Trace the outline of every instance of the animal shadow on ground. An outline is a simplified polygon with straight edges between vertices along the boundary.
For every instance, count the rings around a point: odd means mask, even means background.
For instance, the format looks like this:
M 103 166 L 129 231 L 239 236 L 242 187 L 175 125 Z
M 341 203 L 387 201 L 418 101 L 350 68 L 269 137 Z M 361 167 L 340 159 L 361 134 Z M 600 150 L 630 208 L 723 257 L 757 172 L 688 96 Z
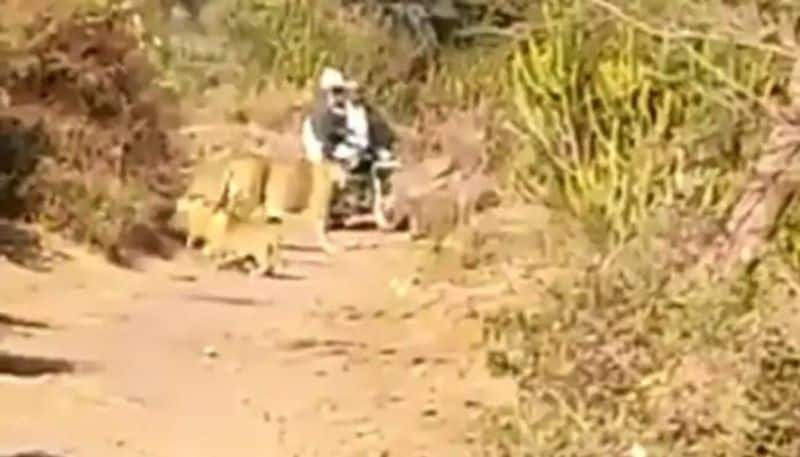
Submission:
M 0 221 L 0 256 L 17 265 L 27 269 L 39 272 L 49 272 L 54 261 L 70 260 L 70 256 L 60 251 L 49 251 L 43 248 L 40 237 L 34 231 L 19 227 L 7 221 Z
M 23 327 L 37 329 L 49 329 L 51 328 L 50 324 L 44 322 L 24 319 L 12 316 L 4 313 L 0 313 L 0 326 L 10 326 Z
M 286 273 L 275 272 L 261 277 L 255 277 L 252 279 L 273 280 L 300 281 L 307 278 L 304 276 Z M 222 267 L 222 270 L 227 271 L 234 271 L 246 275 L 248 274 L 248 270 L 244 266 L 242 262 L 238 262 L 234 264 Z
M 273 303 L 269 300 L 262 300 L 246 297 L 236 297 L 207 294 L 192 294 L 187 297 L 193 300 L 208 302 L 213 303 L 217 303 L 229 306 L 246 307 L 250 307 L 267 306 Z
M 7 454 L 0 454 L 0 457 L 64 457 L 66 456 L 45 451 L 35 450 L 30 451 L 24 451 Z
M 285 273 L 274 273 L 268 277 L 276 280 L 295 281 L 301 281 L 307 278 L 304 276 Z
M 17 355 L 2 351 L 0 351 L 0 374 L 9 375 L 17 377 L 36 377 L 49 374 L 70 374 L 76 371 L 76 363 L 63 359 Z
M 284 243 L 283 248 L 290 251 L 305 252 L 320 252 L 323 250 L 320 247 L 306 244 L 301 244 L 295 243 L 289 242 L 291 243 Z
M 0 375 L 8 375 L 16 377 L 31 378 L 51 374 L 72 374 L 78 371 L 78 364 L 72 361 L 60 358 L 30 356 L 14 354 L 0 350 Z M 36 329 L 52 329 L 51 325 L 44 322 L 19 318 L 0 312 L 0 337 L 2 337 L 2 329 L 18 327 Z

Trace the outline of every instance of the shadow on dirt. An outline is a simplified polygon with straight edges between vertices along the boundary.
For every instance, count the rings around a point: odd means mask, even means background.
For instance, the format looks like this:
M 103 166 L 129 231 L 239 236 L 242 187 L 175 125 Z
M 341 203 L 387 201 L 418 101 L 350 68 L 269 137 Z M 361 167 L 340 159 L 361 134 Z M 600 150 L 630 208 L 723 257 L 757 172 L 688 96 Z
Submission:
M 44 322 L 24 319 L 12 316 L 4 313 L 0 313 L 0 326 L 22 327 L 36 329 L 50 329 L 51 325 Z
M 245 297 L 234 297 L 206 294 L 192 294 L 187 297 L 192 300 L 220 304 L 229 306 L 246 307 L 250 307 L 267 306 L 272 304 L 272 302 L 267 300 L 261 300 Z
M 7 375 L 28 378 L 51 374 L 71 374 L 77 371 L 78 364 L 65 359 L 19 355 L 0 350 L 0 375 Z M 0 313 L 0 330 L 17 328 L 38 329 L 42 330 L 53 329 L 51 325 L 45 322 L 26 319 L 17 317 L 4 313 Z
M 311 245 L 307 244 L 300 244 L 292 242 L 282 244 L 282 248 L 288 251 L 305 252 L 314 253 L 318 253 L 322 252 L 322 248 L 318 246 Z
M 255 276 L 250 279 L 257 280 L 268 280 L 291 281 L 301 281 L 307 278 L 300 275 L 278 272 L 274 273 L 266 274 L 262 276 Z M 249 276 L 250 272 L 245 266 L 245 262 L 240 261 L 229 265 L 222 266 L 218 271 L 236 272 L 246 277 Z M 292 260 L 291 263 L 303 263 L 303 261 Z
M 17 265 L 27 269 L 39 272 L 50 272 L 53 262 L 69 260 L 70 256 L 62 252 L 45 250 L 42 246 L 40 236 L 31 230 L 19 227 L 7 221 L 0 221 L 0 256 Z
M 274 273 L 274 275 L 267 277 L 275 280 L 288 281 L 301 281 L 306 279 L 306 276 L 284 273 Z
M 0 374 L 21 377 L 36 377 L 49 374 L 71 374 L 76 372 L 76 363 L 63 359 L 16 355 L 0 351 Z
M 46 451 L 33 450 L 31 451 L 25 451 L 7 454 L 0 454 L 0 457 L 66 457 L 65 455 L 48 452 Z

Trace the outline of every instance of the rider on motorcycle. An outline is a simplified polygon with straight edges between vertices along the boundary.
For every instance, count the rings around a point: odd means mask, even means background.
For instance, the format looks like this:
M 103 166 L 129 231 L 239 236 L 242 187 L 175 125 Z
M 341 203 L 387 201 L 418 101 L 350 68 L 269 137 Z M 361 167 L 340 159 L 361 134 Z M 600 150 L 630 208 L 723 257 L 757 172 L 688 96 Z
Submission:
M 348 178 L 340 184 L 341 188 L 332 202 L 333 214 L 344 215 L 368 211 L 374 212 L 379 227 L 388 226 L 383 210 L 388 176 L 397 165 L 391 152 L 395 139 L 394 133 L 385 120 L 365 103 L 356 83 L 345 80 L 340 71 L 326 67 L 322 73 L 314 107 L 303 123 L 302 139 L 306 157 L 311 161 L 318 163 L 324 160 L 336 162 L 345 169 Z
M 344 152 L 348 155 L 353 153 L 349 151 L 336 150 L 338 146 L 342 144 L 348 136 L 347 127 L 347 91 L 354 86 L 354 83 L 346 80 L 340 71 L 327 67 L 322 71 L 319 88 L 311 111 L 304 121 L 302 129 L 302 140 L 306 157 L 313 162 L 320 162 L 324 159 L 331 160 L 348 158 L 342 156 Z
M 344 164 L 353 172 L 366 171 L 360 168 L 371 166 L 377 161 L 388 161 L 392 159 L 391 149 L 394 145 L 395 136 L 385 119 L 367 105 L 364 100 L 361 90 L 356 82 L 346 80 L 340 71 L 326 66 L 321 75 L 319 87 L 312 110 L 303 124 L 302 138 L 306 156 L 311 160 L 317 162 L 325 159 L 338 161 Z

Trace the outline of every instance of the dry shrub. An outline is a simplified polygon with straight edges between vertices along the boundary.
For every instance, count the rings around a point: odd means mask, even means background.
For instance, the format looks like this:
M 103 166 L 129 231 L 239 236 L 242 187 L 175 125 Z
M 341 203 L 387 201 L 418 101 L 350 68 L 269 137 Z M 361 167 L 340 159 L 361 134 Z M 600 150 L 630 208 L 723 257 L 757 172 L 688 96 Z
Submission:
M 29 23 L 32 17 L 39 15 L 45 14 L 55 18 L 66 18 L 77 8 L 86 3 L 85 0 L 5 0 L 1 6 L 3 15 L 0 18 L 0 25 L 6 33 L 9 31 L 17 31 L 22 27 Z
M 138 35 L 131 12 L 106 9 L 95 13 L 75 13 L 59 21 L 42 15 L 23 27 L 26 38 L 5 60 L 0 68 L 0 86 L 8 94 L 10 105 L 0 113 L 8 126 L 2 133 L 16 146 L 1 157 L 0 170 L 14 170 L 13 188 L 5 188 L 4 196 L 17 195 L 16 206 L 3 208 L 6 214 L 42 223 L 49 228 L 62 231 L 75 239 L 109 247 L 128 224 L 138 217 L 141 203 L 157 196 L 169 199 L 180 187 L 172 172 L 181 164 L 181 153 L 170 145 L 167 133 L 178 121 L 177 112 L 170 103 L 171 96 L 154 85 L 154 73 Z
M 37 122 L 31 122 L 27 119 L 11 116 L 2 116 L 0 120 L 0 149 L 3 154 L 0 161 L 0 213 L 7 217 L 16 218 L 24 215 L 25 190 L 24 186 L 27 182 L 27 178 L 35 171 L 41 156 L 52 148 L 49 138 L 46 134 L 41 123 Z
M 672 233 L 683 225 L 702 225 L 702 221 L 670 216 L 660 230 L 636 237 L 610 253 L 561 233 L 570 231 L 562 222 L 541 226 L 540 235 L 559 257 L 532 248 L 528 252 L 540 262 L 562 267 L 560 275 L 533 272 L 529 281 L 540 286 L 500 312 L 487 317 L 486 340 L 490 350 L 489 362 L 493 370 L 518 380 L 519 398 L 514 410 L 487 414 L 487 444 L 495 456 L 558 455 L 568 456 L 629 455 L 635 443 L 645 448 L 650 456 L 793 456 L 800 449 L 798 387 L 800 380 L 800 350 L 797 339 L 798 290 L 793 273 L 777 256 L 769 256 L 752 269 L 741 268 L 732 276 L 712 281 L 705 270 L 676 263 Z

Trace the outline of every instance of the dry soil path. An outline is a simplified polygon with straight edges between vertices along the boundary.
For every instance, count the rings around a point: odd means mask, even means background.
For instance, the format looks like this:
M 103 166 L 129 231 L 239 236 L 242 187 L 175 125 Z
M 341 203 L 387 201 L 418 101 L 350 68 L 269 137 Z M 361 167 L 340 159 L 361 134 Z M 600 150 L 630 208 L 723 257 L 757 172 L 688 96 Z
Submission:
M 170 457 L 275 456 L 366 457 L 376 456 L 449 457 L 475 455 L 470 424 L 485 403 L 507 399 L 508 387 L 486 376 L 482 356 L 474 347 L 480 340 L 480 322 L 462 292 L 452 290 L 411 291 L 401 299 L 390 285 L 393 278 L 407 277 L 413 267 L 407 246 L 397 240 L 370 234 L 381 246 L 345 252 L 329 264 L 314 262 L 323 257 L 317 252 L 292 252 L 291 279 L 252 279 L 234 272 L 215 272 L 189 256 L 170 263 L 149 262 L 143 271 L 122 270 L 75 250 L 50 273 L 36 273 L 0 261 L 0 457 L 29 449 L 44 449 L 56 456 L 137 456 Z M 18 374 L 2 360 L 10 354 L 63 359 L 76 363 L 76 371 L 59 373 L 59 365 L 41 367 L 50 374 L 35 376 Z

